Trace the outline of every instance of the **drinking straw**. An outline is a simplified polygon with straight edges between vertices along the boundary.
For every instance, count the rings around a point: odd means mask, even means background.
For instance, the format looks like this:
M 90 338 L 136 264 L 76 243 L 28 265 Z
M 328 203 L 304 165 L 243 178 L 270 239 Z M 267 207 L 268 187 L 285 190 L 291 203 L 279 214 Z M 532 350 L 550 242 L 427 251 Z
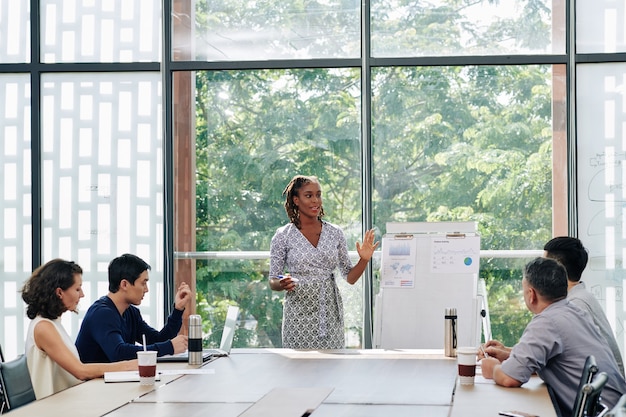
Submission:
M 144 333 L 142 336 L 143 340 L 143 350 L 146 351 L 147 351 L 146 341 L 146 337 Z

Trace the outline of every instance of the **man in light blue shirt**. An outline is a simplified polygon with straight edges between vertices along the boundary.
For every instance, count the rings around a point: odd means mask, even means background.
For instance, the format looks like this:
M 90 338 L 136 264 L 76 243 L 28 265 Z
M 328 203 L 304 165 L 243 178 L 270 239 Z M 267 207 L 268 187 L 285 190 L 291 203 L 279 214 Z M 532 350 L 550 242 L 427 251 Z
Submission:
M 554 391 L 560 411 L 565 416 L 571 415 L 586 357 L 594 354 L 599 370 L 608 374 L 608 381 L 602 392 L 603 403 L 612 408 L 626 390 L 626 382 L 621 374 L 611 351 L 588 314 L 567 300 L 567 277 L 565 269 L 559 262 L 548 258 L 537 258 L 525 265 L 522 283 L 524 299 L 527 307 L 534 315 L 517 344 L 511 349 L 496 341 L 488 341 L 485 345 L 485 350 L 490 357 L 482 358 L 481 365 L 483 377 L 494 380 L 496 384 L 508 387 L 518 387 L 529 380 L 532 374 L 536 372 Z

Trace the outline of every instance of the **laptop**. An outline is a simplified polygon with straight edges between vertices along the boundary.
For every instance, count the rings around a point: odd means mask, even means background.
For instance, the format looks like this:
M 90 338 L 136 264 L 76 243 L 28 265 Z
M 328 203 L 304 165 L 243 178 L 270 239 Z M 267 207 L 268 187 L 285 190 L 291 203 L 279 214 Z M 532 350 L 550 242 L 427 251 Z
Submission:
M 231 350 L 239 311 L 239 307 L 230 305 L 228 309 L 222 335 L 219 349 L 203 349 L 202 359 L 204 363 L 216 357 L 224 357 L 229 355 Z M 157 358 L 157 362 L 188 362 L 188 351 L 173 355 L 165 355 Z

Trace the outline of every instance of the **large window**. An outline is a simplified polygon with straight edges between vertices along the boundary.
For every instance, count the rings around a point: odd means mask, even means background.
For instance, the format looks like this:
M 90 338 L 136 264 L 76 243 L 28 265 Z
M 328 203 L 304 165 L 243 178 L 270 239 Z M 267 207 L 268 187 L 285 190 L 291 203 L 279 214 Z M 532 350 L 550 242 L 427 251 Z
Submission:
M 25 276 L 31 271 L 32 224 L 31 201 L 32 197 L 31 150 L 30 131 L 27 117 L 30 107 L 28 93 L 30 81 L 27 75 L 19 74 L 0 74 L 0 91 L 4 93 L 2 110 L 0 110 L 0 130 L 1 140 L 0 163 L 1 183 L 0 218 L 2 222 L 2 231 L 0 235 L 1 258 L 0 263 L 0 329 L 0 342 L 6 355 L 18 352 L 22 345 L 18 340 L 26 340 L 23 333 L 24 319 L 21 299 L 17 295 Z
M 173 2 L 174 32 L 173 49 L 176 59 L 187 57 L 199 61 L 221 61 L 230 62 L 275 59 L 356 58 L 360 57 L 360 3 L 356 1 L 328 0 L 317 2 L 304 2 L 292 0 L 260 2 L 252 2 L 244 0 L 198 0 Z
M 565 52 L 564 31 L 565 1 L 453 1 L 445 0 L 423 1 L 391 0 L 371 0 L 371 29 L 372 57 L 464 56 L 536 54 L 556 54 Z
M 0 210 L 2 217 L 0 276 L 0 342 L 7 359 L 23 352 L 28 322 L 20 293 L 23 284 L 35 267 L 56 257 L 76 261 L 83 269 L 83 287 L 85 294 L 78 315 L 62 315 L 66 330 L 75 337 L 83 314 L 95 299 L 108 293 L 107 266 L 111 259 L 125 252 L 135 253 L 152 265 L 150 291 L 140 306 L 145 319 L 157 328 L 163 321 L 164 277 L 164 173 L 162 109 L 162 81 L 158 63 L 161 52 L 161 4 L 157 1 L 96 2 L 43 0 L 33 11 L 29 0 L 0 1 L 0 96 L 3 105 L 0 114 L 0 163 L 2 175 Z M 41 23 L 39 28 L 32 28 L 32 16 Z M 39 56 L 31 57 L 30 51 L 39 51 Z
M 162 9 L 159 1 L 151 0 L 97 1 L 79 0 L 75 1 L 55 0 L 40 0 L 41 40 L 41 61 L 46 63 L 109 62 L 151 62 L 158 61 L 161 53 L 161 20 Z
M 197 72 L 191 75 L 177 74 L 182 79 L 195 79 L 196 90 L 195 107 L 195 226 L 196 252 L 220 252 L 227 259 L 199 261 L 197 265 L 196 280 L 200 312 L 220 323 L 226 302 L 236 302 L 250 321 L 245 343 L 255 346 L 280 346 L 280 326 L 282 318 L 281 294 L 273 293 L 267 285 L 268 258 L 245 260 L 236 251 L 267 251 L 272 237 L 277 228 L 288 221 L 283 206 L 282 191 L 293 175 L 305 172 L 319 177 L 323 186 L 324 208 L 330 221 L 343 226 L 351 249 L 361 237 L 360 96 L 359 72 L 354 69 L 318 69 Z M 350 289 L 345 303 L 353 307 L 349 320 L 354 331 L 360 332 L 361 290 L 357 287 Z M 183 113 L 174 108 L 175 125 L 181 125 L 178 119 Z M 244 329 L 238 332 L 238 343 L 244 343 Z
M 151 265 L 151 290 L 140 304 L 146 319 L 157 325 L 162 309 L 158 300 L 162 299 L 163 265 L 163 213 L 162 209 L 163 187 L 161 129 L 158 116 L 160 112 L 160 76 L 156 73 L 96 73 L 92 74 L 47 74 L 42 77 L 42 119 L 41 153 L 42 203 L 41 220 L 43 259 L 48 260 L 59 257 L 73 260 L 83 267 L 83 289 L 86 297 L 81 301 L 81 313 L 77 316 L 63 315 L 73 334 L 77 334 L 81 317 L 93 301 L 108 292 L 108 263 L 115 257 L 125 253 L 135 253 Z
M 366 227 L 374 227 L 380 240 L 389 221 L 477 221 L 484 248 L 503 250 L 540 248 L 553 231 L 553 145 L 563 136 L 566 110 L 564 65 L 531 63 L 538 58 L 526 58 L 516 65 L 508 65 L 500 56 L 532 54 L 558 62 L 565 47 L 564 27 L 565 5 L 559 2 L 431 2 L 371 1 L 369 21 L 361 22 L 359 2 L 326 2 L 305 4 L 294 2 L 200 2 L 195 3 L 173 2 L 173 58 L 198 71 L 173 71 L 173 96 L 186 98 L 173 103 L 177 205 L 175 212 L 177 273 L 196 283 L 200 313 L 206 318 L 205 327 L 216 344 L 227 303 L 237 303 L 245 313 L 245 329 L 240 329 L 235 344 L 241 346 L 279 346 L 283 294 L 273 292 L 267 287 L 269 241 L 277 228 L 287 222 L 281 192 L 294 174 L 313 174 L 322 180 L 326 218 L 342 227 L 352 250 Z M 513 342 L 529 318 L 518 293 L 520 261 L 485 258 L 482 271 L 493 297 L 508 300 L 492 309 L 495 336 Z M 365 278 L 355 287 L 343 286 L 349 347 L 366 347 L 372 308 L 370 296 L 378 290 L 378 262 L 374 259 L 371 280 Z M 360 41 L 361 30 L 371 40 L 365 46 Z M 493 62 L 487 65 L 485 55 L 493 55 Z M 189 236 L 189 225 L 195 225 L 195 234 Z M 183 195 L 182 189 L 189 190 L 193 197 Z M 566 165 L 564 153 L 559 164 Z
M 366 228 L 374 227 L 380 240 L 390 221 L 476 221 L 481 235 L 481 276 L 488 284 L 493 336 L 513 344 L 529 318 L 519 291 L 521 265 L 553 235 L 578 234 L 591 250 L 592 260 L 586 281 L 607 310 L 621 344 L 625 320 L 621 301 L 625 244 L 622 222 L 624 139 L 624 6 L 614 2 L 550 0 L 370 0 L 270 1 L 144 0 L 105 1 L 17 0 L 0 2 L 0 133 L 0 162 L 3 176 L 0 281 L 0 341 L 8 357 L 21 353 L 27 321 L 18 290 L 33 268 L 54 257 L 70 258 L 85 268 L 83 312 L 95 298 L 106 293 L 106 266 L 112 257 L 133 251 L 152 265 L 151 292 L 141 305 L 146 318 L 157 328 L 172 304 L 171 285 L 188 281 L 197 292 L 195 311 L 203 316 L 208 345 L 217 345 L 228 304 L 238 304 L 242 312 L 234 346 L 280 346 L 283 295 L 267 288 L 269 244 L 276 229 L 287 222 L 281 192 L 293 174 L 316 174 L 322 182 L 326 219 L 344 229 L 351 252 Z M 377 256 L 357 286 L 342 285 L 349 347 L 369 347 L 379 265 Z M 69 334 L 75 334 L 81 315 L 65 318 Z
M 239 303 L 249 321 L 245 336 L 242 329 L 238 343 L 255 346 L 280 346 L 281 294 L 271 292 L 267 286 L 267 258 L 243 260 L 236 252 L 267 250 L 275 229 L 287 222 L 281 194 L 286 183 L 296 172 L 317 175 L 323 184 L 326 218 L 344 228 L 351 249 L 362 234 L 361 203 L 359 76 L 354 70 L 307 69 L 299 70 L 231 71 L 202 72 L 193 74 L 197 87 L 195 120 L 196 252 L 215 254 L 224 259 L 202 259 L 195 267 L 200 312 L 218 329 L 227 302 Z M 484 247 L 495 249 L 530 249 L 539 247 L 551 237 L 552 103 L 552 72 L 550 66 L 471 66 L 463 67 L 391 67 L 374 69 L 372 79 L 373 225 L 381 238 L 387 222 L 410 221 L 476 221 L 479 225 Z M 363 288 L 343 287 L 351 346 L 361 346 L 363 331 Z M 492 293 L 517 300 L 520 296 L 503 283 L 503 277 L 518 276 L 514 265 L 484 259 L 482 275 L 492 287 Z M 527 317 L 516 302 L 493 309 L 494 329 L 508 332 L 515 322 L 509 316 L 521 313 L 516 334 L 522 329 Z M 500 316 L 507 317 L 508 327 L 498 325 Z

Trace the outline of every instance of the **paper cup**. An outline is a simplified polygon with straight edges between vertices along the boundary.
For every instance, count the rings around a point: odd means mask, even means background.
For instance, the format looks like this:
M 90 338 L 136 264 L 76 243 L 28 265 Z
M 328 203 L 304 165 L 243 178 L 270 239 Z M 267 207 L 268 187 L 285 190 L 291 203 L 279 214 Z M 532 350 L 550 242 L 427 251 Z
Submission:
M 154 385 L 155 381 L 156 374 L 157 360 L 157 351 L 137 351 L 138 364 L 138 368 L 140 379 L 140 385 Z
M 478 349 L 475 347 L 458 347 L 456 351 L 457 355 L 458 372 L 459 380 L 462 385 L 473 385 L 476 371 L 477 355 Z

